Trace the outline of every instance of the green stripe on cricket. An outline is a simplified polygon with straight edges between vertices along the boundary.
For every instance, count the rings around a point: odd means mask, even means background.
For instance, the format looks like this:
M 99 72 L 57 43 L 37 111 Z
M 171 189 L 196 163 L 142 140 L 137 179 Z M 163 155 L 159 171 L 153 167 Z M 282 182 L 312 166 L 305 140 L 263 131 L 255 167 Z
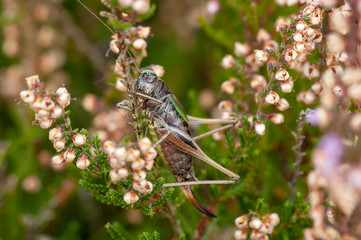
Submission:
M 188 120 L 185 114 L 180 107 L 179 107 L 174 98 L 171 94 L 170 97 L 169 95 L 170 99 L 174 106 L 176 110 L 187 124 L 189 124 L 188 121 Z

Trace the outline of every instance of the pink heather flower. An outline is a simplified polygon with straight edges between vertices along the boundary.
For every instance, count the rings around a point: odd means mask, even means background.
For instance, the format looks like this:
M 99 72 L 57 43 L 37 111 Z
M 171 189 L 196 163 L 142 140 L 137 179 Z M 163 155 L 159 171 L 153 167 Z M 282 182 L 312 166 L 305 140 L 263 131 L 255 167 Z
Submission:
M 317 110 L 314 109 L 314 110 L 309 111 L 305 117 L 305 121 L 311 125 L 313 126 L 317 126 L 318 125 Z
M 330 177 L 334 176 L 340 163 L 343 153 L 344 149 L 341 138 L 338 134 L 334 133 L 330 133 L 326 135 L 325 135 L 318 144 L 318 145 L 317 149 L 321 151 L 322 151 L 323 159 L 322 161 L 316 163 L 316 169 L 320 170 L 325 176 Z
M 220 4 L 218 0 L 211 0 L 207 3 L 206 8 L 207 12 L 211 15 L 215 15 L 220 9 Z

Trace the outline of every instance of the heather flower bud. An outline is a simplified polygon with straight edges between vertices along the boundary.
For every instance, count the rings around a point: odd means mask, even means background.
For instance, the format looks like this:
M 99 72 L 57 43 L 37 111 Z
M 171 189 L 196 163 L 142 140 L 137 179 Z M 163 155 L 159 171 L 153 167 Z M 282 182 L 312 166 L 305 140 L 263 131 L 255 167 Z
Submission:
M 114 154 L 114 155 L 116 158 L 117 159 L 121 162 L 125 162 L 128 156 L 128 153 L 125 147 L 119 147 L 115 149 Z
M 234 234 L 234 236 L 235 240 L 247 240 L 247 231 L 243 230 L 236 230 Z
M 268 114 L 267 117 L 271 123 L 276 124 L 282 124 L 284 121 L 284 115 L 280 113 L 270 113 L 272 114 Z
M 145 39 L 149 37 L 151 30 L 151 28 L 149 27 L 138 26 L 137 31 L 137 36 L 140 38 Z M 158 73 L 157 76 L 159 76 Z
M 267 85 L 267 82 L 265 78 L 264 77 L 264 76 L 257 74 L 255 74 L 251 76 L 250 84 L 251 88 L 258 90 L 262 90 L 261 91 L 265 89 Z
M 243 215 L 235 219 L 235 224 L 237 228 L 242 229 L 247 229 L 248 225 L 248 219 L 247 215 Z
M 221 101 L 218 106 L 218 109 L 222 112 L 232 112 L 233 110 L 233 103 L 231 101 L 225 100 L 223 101 Z
M 349 87 L 347 92 L 348 96 L 360 102 L 361 100 L 361 85 L 360 83 L 358 84 L 353 84 Z
M 145 161 L 143 159 L 139 158 L 136 159 L 136 160 L 132 162 L 131 167 L 134 170 L 139 170 L 143 169 L 145 165 Z
M 115 144 L 113 141 L 108 140 L 104 142 L 103 145 L 104 150 L 106 154 L 111 155 L 114 153 L 116 145 Z
M 28 88 L 31 89 L 36 88 L 40 86 L 40 80 L 38 75 L 32 75 L 34 76 L 27 77 L 26 80 Z
M 110 169 L 109 176 L 112 182 L 117 182 L 121 180 L 121 178 L 118 174 L 118 171 L 113 169 L 111 171 Z
M 305 65 L 303 73 L 308 79 L 316 78 L 320 76 L 319 70 L 317 68 L 315 64 L 309 64 L 309 63 Z
M 356 113 L 358 114 L 353 115 L 350 120 L 350 126 L 352 130 L 356 131 L 356 132 L 361 130 L 361 115 L 360 113 Z
M 283 98 L 282 98 L 277 102 L 276 106 L 280 111 L 284 111 L 288 109 L 290 105 L 289 104 L 287 100 Z
M 40 104 L 40 108 L 44 110 L 49 111 L 55 106 L 54 102 L 48 97 L 44 97 L 41 102 Z
M 135 194 L 135 192 L 131 190 L 132 191 L 129 191 L 124 195 L 123 200 L 128 204 L 134 205 L 132 204 L 136 202 L 140 199 L 139 198 L 137 194 Z
M 66 139 L 64 138 L 57 140 L 54 141 L 53 146 L 56 150 L 58 152 L 62 151 L 65 147 Z
M 115 88 L 120 91 L 122 92 L 126 92 L 127 90 L 127 89 L 122 80 L 124 79 L 118 78 L 116 82 Z
M 275 76 L 276 79 L 280 81 L 284 81 L 288 79 L 290 78 L 288 77 L 290 77 L 288 72 L 283 68 L 279 68 L 276 73 Z
M 56 127 L 52 129 L 49 132 L 49 140 L 51 141 L 58 140 L 63 136 L 62 129 L 61 127 Z
M 56 91 L 57 96 L 56 99 L 56 100 L 59 105 L 63 108 L 64 108 L 70 104 L 70 92 L 69 94 L 66 88 L 62 87 L 60 88 Z
M 297 22 L 296 26 L 296 30 L 301 33 L 303 33 L 308 27 L 306 23 L 307 22 L 302 21 L 298 21 L 300 22 Z
M 303 42 L 303 35 L 299 32 L 295 32 L 292 37 L 293 37 L 294 41 L 299 43 Z
M 277 42 L 273 40 L 269 40 L 265 42 L 264 45 L 264 49 L 272 51 L 278 51 L 279 46 Z
M 72 140 L 75 146 L 81 146 L 85 144 L 86 142 L 86 136 L 82 134 L 78 133 L 76 133 L 76 134 L 72 136 Z
M 64 158 L 63 155 L 57 155 L 53 157 L 52 158 L 52 165 L 59 165 L 63 163 L 64 162 Z
M 293 47 L 293 49 L 299 53 L 303 53 L 306 49 L 305 43 L 301 42 L 297 43 L 295 43 Z M 301 59 L 297 58 L 298 61 L 301 61 L 299 60 Z
M 221 86 L 221 90 L 226 93 L 228 94 L 232 94 L 234 92 L 235 88 L 236 87 L 234 82 L 230 80 L 226 81 L 224 81 Z
M 155 65 L 151 67 L 153 68 L 152 69 L 159 78 L 160 76 L 160 78 L 164 76 L 165 70 L 164 72 L 164 67 L 160 65 Z
M 132 5 L 133 1 L 134 0 L 118 0 L 118 1 L 121 6 L 127 8 L 125 7 L 130 7 Z
M 141 14 L 144 14 L 148 12 L 150 8 L 150 1 L 148 0 L 135 0 L 132 4 L 132 6 L 133 10 Z
M 255 56 L 257 61 L 262 62 L 266 62 L 268 58 L 268 56 L 266 52 L 262 50 L 254 50 Z
M 323 14 L 318 11 L 313 12 L 310 16 L 310 24 L 313 25 L 318 25 L 322 20 L 322 15 L 320 14 Z
M 90 163 L 90 162 L 87 156 L 85 155 L 81 155 L 76 162 L 77 169 L 78 168 L 82 170 L 83 170 L 89 167 Z
M 111 51 L 117 54 L 119 53 L 119 49 L 117 45 L 118 45 L 118 40 L 116 39 L 112 39 L 114 40 L 111 40 L 109 44 L 110 48 Z
M 257 217 L 253 217 L 251 221 L 250 222 L 249 226 L 253 229 L 257 230 L 261 228 L 262 226 L 262 221 Z
M 44 121 L 48 120 L 49 116 L 50 116 L 50 112 L 46 110 L 42 109 L 41 109 L 37 111 L 35 115 L 35 118 L 38 120 Z
M 24 90 L 20 92 L 20 97 L 22 100 L 23 101 L 26 103 L 33 103 L 35 99 L 35 93 L 33 91 L 29 90 Z
M 322 89 L 322 84 L 321 86 L 320 82 L 316 82 L 311 86 L 311 90 L 316 94 L 319 94 L 320 93 Z
M 128 156 L 127 160 L 128 162 L 132 162 L 136 160 L 137 160 L 137 157 L 138 159 L 140 155 L 140 151 L 132 148 L 131 147 L 128 151 Z
M 154 164 L 154 160 L 146 160 L 144 168 L 149 171 L 153 168 Z
M 232 68 L 235 61 L 232 55 L 227 54 L 226 56 L 225 54 L 225 58 L 224 56 L 221 62 L 221 66 L 226 69 L 228 69 Z
M 265 97 L 265 101 L 269 104 L 273 104 L 277 103 L 280 99 L 279 95 L 275 92 L 274 91 L 270 91 L 270 93 L 269 91 Z
M 125 165 L 126 163 L 127 162 L 117 159 L 119 158 L 114 157 L 110 157 L 109 162 L 110 167 L 114 169 L 117 169 Z
M 276 31 L 279 32 L 282 30 L 280 29 L 284 29 L 288 27 L 289 27 L 291 22 L 289 18 L 285 18 L 281 17 L 277 19 L 276 24 Z
M 144 154 L 149 150 L 152 145 L 152 143 L 149 138 L 146 137 L 142 139 L 138 142 L 138 145 L 142 153 Z
M 73 162 L 74 158 L 75 160 L 76 154 L 76 153 L 74 149 L 72 148 L 68 148 L 64 153 L 63 155 L 66 162 L 69 163 Z
M 45 120 L 39 120 L 40 127 L 43 129 L 48 129 L 53 124 L 53 120 L 52 119 L 49 119 Z
M 145 40 L 140 38 L 140 39 L 135 40 L 133 44 L 134 49 L 139 50 L 145 49 L 147 46 L 147 44 Z
M 52 109 L 50 113 L 50 117 L 56 119 L 60 117 L 61 117 L 64 112 L 64 111 L 59 105 L 55 105 L 53 109 Z
M 265 42 L 271 39 L 271 35 L 265 30 L 266 29 L 260 28 L 257 33 L 256 40 L 259 42 Z
M 335 33 L 331 33 L 326 36 L 326 42 L 328 49 L 331 53 L 336 53 L 341 52 L 345 50 L 345 42 L 343 38 L 339 34 Z
M 264 220 L 262 221 L 262 225 L 260 229 L 259 230 L 261 233 L 266 234 L 271 234 L 273 232 L 273 228 L 271 224 Z
M 262 122 L 256 122 L 255 125 L 255 132 L 259 135 L 263 136 L 265 133 L 266 127 L 265 129 L 265 124 Z
M 140 183 L 140 187 L 142 188 L 142 193 L 147 194 L 151 192 L 152 192 L 153 188 L 153 184 L 150 182 L 146 180 L 142 180 Z
M 151 146 L 151 149 L 150 147 L 144 155 L 145 155 L 145 160 L 148 161 L 153 160 L 155 159 L 157 155 L 157 151 L 153 148 Z
M 298 56 L 297 52 L 291 49 L 288 49 L 285 54 L 285 59 L 287 62 L 294 61 L 297 57 Z
M 251 51 L 251 47 L 248 43 L 244 43 L 244 44 L 239 42 L 235 42 L 234 47 L 234 51 L 235 55 L 239 57 L 243 57 L 247 56 L 250 52 Z
M 136 170 L 133 174 L 133 179 L 136 181 L 141 182 L 141 181 L 145 180 L 146 176 L 146 172 L 142 170 Z
M 279 224 L 280 223 L 280 219 L 278 214 L 276 213 L 270 213 L 272 214 L 268 214 L 266 218 L 269 223 L 273 226 L 275 226 Z
M 323 38 L 322 32 L 318 29 L 315 30 L 316 35 L 314 39 L 313 38 L 313 42 L 318 43 L 322 42 L 322 36 Z

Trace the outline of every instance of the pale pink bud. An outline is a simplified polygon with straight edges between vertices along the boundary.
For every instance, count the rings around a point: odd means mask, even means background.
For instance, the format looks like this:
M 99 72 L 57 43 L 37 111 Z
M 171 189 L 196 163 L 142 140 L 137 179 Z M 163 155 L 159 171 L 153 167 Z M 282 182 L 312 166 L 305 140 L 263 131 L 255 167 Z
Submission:
M 299 43 L 303 42 L 303 35 L 299 32 L 295 32 L 292 37 L 293 37 L 294 41 Z
M 255 74 L 251 76 L 250 84 L 251 88 L 258 90 L 262 90 L 261 91 L 265 89 L 267 85 L 267 82 L 265 78 L 264 77 L 264 76 L 257 74 Z
M 139 182 L 138 181 L 134 181 L 133 179 L 133 184 L 132 185 L 133 189 L 139 192 L 143 191 L 142 190 L 142 189 Z
M 113 169 L 111 171 L 110 169 L 109 176 L 112 182 L 117 182 L 121 180 L 121 179 L 117 172 L 119 171 Z
M 253 217 L 251 221 L 250 222 L 249 226 L 253 229 L 257 230 L 261 228 L 262 226 L 262 221 L 257 217 Z
M 148 38 L 151 32 L 151 27 L 148 27 L 138 26 L 137 31 L 137 36 L 140 38 L 144 39 Z M 157 76 L 159 76 L 158 73 Z
M 344 63 L 346 63 L 348 60 L 348 56 L 347 52 L 343 51 L 343 52 L 337 54 L 338 60 Z
M 266 234 L 271 234 L 273 232 L 273 228 L 271 224 L 267 221 L 263 220 L 262 223 L 262 225 L 260 229 L 259 230 L 261 233 Z
M 62 151 L 65 147 L 66 139 L 64 138 L 57 140 L 54 141 L 53 146 L 56 150 L 58 152 Z
M 134 0 L 118 0 L 118 1 L 121 6 L 127 8 L 125 7 L 130 7 L 132 5 L 133 1 Z
M 306 42 L 305 45 L 305 50 L 309 52 L 311 52 L 315 49 L 316 45 L 314 42 Z
M 38 120 L 45 121 L 49 118 L 50 114 L 50 112 L 46 110 L 42 109 L 41 109 L 37 111 L 35 115 L 35 118 Z
M 316 94 L 319 94 L 320 93 L 322 89 L 322 84 L 321 86 L 320 82 L 316 82 L 311 86 L 311 90 Z
M 350 122 L 350 126 L 352 130 L 356 131 L 360 131 L 361 129 L 361 114 L 359 113 L 356 114 L 352 116 L 351 117 Z
M 51 141 L 60 139 L 63 135 L 62 131 L 64 130 L 60 127 L 56 127 L 52 129 L 49 132 L 49 140 L 51 140 Z
M 264 49 L 268 50 L 277 51 L 278 51 L 279 47 L 278 43 L 275 41 L 273 40 L 269 40 L 265 42 L 264 45 Z
M 143 159 L 139 158 L 136 159 L 136 160 L 132 162 L 131 167 L 134 170 L 139 170 L 143 169 L 145 165 L 145 161 Z
M 81 169 L 82 170 L 83 170 L 89 167 L 90 163 L 90 162 L 87 156 L 86 155 L 82 155 L 77 159 L 76 164 L 77 168 Z
M 124 72 L 123 68 L 118 62 L 117 60 L 114 66 L 114 73 L 120 76 L 121 76 L 125 73 Z
M 55 105 L 53 101 L 52 102 L 51 98 L 47 97 L 44 97 L 41 102 L 40 104 L 40 108 L 42 108 L 44 110 L 48 111 L 52 110 Z
M 144 14 L 148 12 L 150 8 L 150 1 L 148 0 L 134 0 L 134 3 L 133 1 L 132 6 L 133 10 L 137 12 L 137 13 Z
M 138 195 L 133 191 L 129 191 L 124 195 L 123 200 L 128 204 L 134 205 L 132 204 L 136 202 L 140 199 L 139 198 Z
M 20 97 L 22 100 L 23 101 L 26 103 L 33 103 L 35 99 L 35 93 L 33 91 L 29 90 L 24 90 L 20 92 Z
M 265 102 L 267 102 L 269 104 L 273 104 L 277 103 L 280 99 L 279 95 L 275 92 L 273 91 L 269 91 L 265 97 Z
M 276 124 L 282 124 L 284 121 L 284 115 L 280 113 L 271 113 L 267 115 L 267 117 L 271 123 Z
M 74 149 L 72 148 L 68 148 L 64 153 L 63 155 L 65 160 L 67 163 L 71 163 L 75 158 L 76 157 L 76 153 Z
M 268 214 L 266 218 L 269 223 L 273 226 L 275 226 L 279 224 L 280 223 L 280 219 L 278 214 L 276 213 L 270 213 L 272 214 Z
M 56 94 L 58 95 L 66 93 L 68 93 L 67 89 L 65 87 L 61 87 L 57 89 Z
M 119 53 L 118 42 L 118 40 L 116 39 L 112 39 L 114 40 L 111 40 L 109 44 L 110 48 L 111 51 L 117 54 Z
M 311 28 L 310 26 L 306 31 L 306 33 L 307 41 L 311 41 L 315 39 L 316 37 L 316 33 L 315 29 Z
M 284 81 L 288 79 L 289 79 L 290 76 L 288 72 L 283 68 L 279 68 L 276 73 L 275 76 L 276 79 L 280 81 Z
M 256 40 L 259 42 L 265 42 L 271 39 L 271 35 L 265 30 L 266 29 L 260 28 L 257 33 Z
M 59 105 L 63 108 L 64 108 L 70 104 L 70 93 L 67 92 L 66 88 L 62 88 L 64 87 L 60 88 L 56 91 L 57 95 L 56 100 Z
M 236 56 L 240 57 L 244 57 L 248 55 L 251 51 L 251 46 L 247 43 L 245 43 L 235 42 L 234 47 L 234 52 Z
M 38 75 L 32 75 L 34 76 L 30 76 L 26 78 L 27 85 L 29 89 L 31 89 L 36 88 L 40 86 L 40 80 Z
M 301 42 L 302 43 L 295 43 L 293 47 L 293 49 L 299 53 L 303 53 L 306 49 L 306 48 L 305 44 Z
M 140 39 L 135 40 L 133 44 L 134 49 L 139 50 L 145 49 L 147 46 L 147 44 L 145 40 L 140 38 Z
M 153 68 L 152 69 L 159 78 L 160 76 L 160 78 L 164 76 L 165 70 L 164 72 L 164 67 L 160 65 L 155 65 L 151 67 Z
M 146 176 L 146 172 L 142 170 L 136 170 L 133 174 L 133 179 L 136 181 L 141 182 L 141 181 L 145 180 Z
M 53 121 L 52 119 L 48 119 L 46 120 L 42 120 L 38 121 L 41 123 L 39 124 L 42 129 L 47 129 L 52 126 L 53 122 Z
M 232 112 L 233 110 L 233 103 L 231 101 L 225 100 L 223 101 L 221 101 L 218 106 L 218 109 L 222 112 Z
M 323 38 L 322 32 L 318 29 L 315 30 L 316 35 L 314 39 L 313 38 L 313 42 L 318 43 L 322 42 L 322 38 Z
M 311 25 L 318 25 L 322 20 L 322 15 L 320 14 L 323 14 L 318 11 L 315 12 L 313 12 L 310 16 L 310 20 L 309 20 Z
M 153 184 L 150 182 L 146 180 L 142 180 L 140 183 L 140 187 L 142 188 L 142 193 L 147 194 L 151 192 L 152 192 L 153 188 Z
M 307 22 L 302 21 L 298 21 L 300 22 L 297 22 L 296 26 L 296 30 L 299 32 L 303 33 L 308 27 L 306 23 Z
M 131 148 L 129 149 L 128 150 L 128 156 L 127 160 L 128 162 L 132 162 L 136 160 L 137 160 L 137 157 L 138 159 L 140 155 L 140 151 L 132 148 Z
M 326 36 L 326 41 L 328 49 L 331 53 L 336 53 L 341 52 L 345 50 L 345 41 L 342 36 L 336 33 L 331 33 Z
M 360 83 L 358 84 L 353 84 L 349 87 L 347 92 L 348 96 L 355 100 L 360 102 L 361 100 L 361 85 Z
M 280 111 L 284 111 L 288 109 L 290 105 L 289 104 L 287 100 L 283 98 L 282 98 L 277 102 L 276 106 Z
M 291 49 L 288 49 L 285 54 L 285 59 L 287 62 L 294 61 L 297 57 L 298 55 L 296 51 Z
M 338 8 L 339 9 L 334 9 L 329 15 L 330 22 L 329 27 L 330 25 L 331 30 L 335 31 L 343 35 L 347 34 L 349 32 L 350 28 L 350 24 L 348 18 L 345 17 L 342 13 L 340 9 Z
M 80 146 L 85 144 L 86 142 L 86 136 L 82 134 L 78 133 L 76 133 L 76 134 L 72 136 L 72 140 L 75 146 Z
M 262 62 L 266 62 L 268 58 L 268 56 L 266 52 L 262 50 L 254 50 L 255 56 L 257 61 Z
M 264 123 L 262 122 L 256 122 L 255 125 L 255 132 L 259 135 L 263 136 L 265 133 L 266 128 Z
M 279 17 L 276 22 L 276 31 L 279 32 L 281 31 L 281 28 L 285 28 L 289 27 L 291 22 L 289 18 L 287 18 Z
M 318 69 L 317 68 L 315 64 L 309 64 L 309 63 L 305 65 L 303 73 L 308 79 L 310 79 L 319 77 L 320 74 Z
M 152 143 L 149 138 L 145 137 L 146 138 L 142 138 L 138 143 L 138 145 L 142 153 L 144 154 L 149 150 L 152 145 Z
M 114 156 L 121 162 L 125 162 L 128 156 L 128 153 L 125 147 L 119 147 L 117 148 L 116 148 L 114 152 Z
M 225 58 L 224 56 L 221 62 L 221 66 L 226 69 L 228 69 L 232 68 L 235 61 L 232 55 L 227 54 L 226 56 L 225 54 Z
M 122 179 L 126 178 L 129 174 L 128 168 L 127 167 L 123 167 L 119 169 L 118 169 L 117 173 L 120 178 Z
M 63 155 L 57 155 L 53 157 L 52 158 L 52 165 L 59 165 L 63 163 L 64 162 L 64 158 Z
M 118 78 L 116 82 L 115 88 L 120 91 L 122 92 L 126 92 L 127 90 L 126 86 L 124 85 L 123 80 L 122 78 Z
M 115 149 L 116 146 L 114 142 L 109 140 L 107 140 L 103 143 L 103 147 L 106 154 L 111 155 L 114 153 Z
M 149 148 L 145 154 L 145 160 L 147 161 L 151 161 L 155 159 L 157 155 L 157 151 L 153 148 L 151 148 L 153 147 Z
M 233 93 L 235 89 L 235 85 L 232 81 L 228 80 L 229 81 L 224 81 L 221 86 L 221 90 L 224 92 L 228 94 L 232 94 Z
M 359 68 L 349 67 L 347 68 L 346 68 L 341 79 L 341 80 L 344 84 L 349 85 L 360 82 L 361 80 L 361 70 Z
M 114 169 L 117 169 L 125 165 L 126 163 L 127 162 L 117 159 L 119 158 L 114 157 L 110 157 L 109 162 L 110 167 Z
M 149 171 L 153 168 L 154 164 L 154 160 L 146 160 L 144 168 Z
M 36 110 L 40 109 L 41 105 L 42 97 L 38 95 L 39 96 L 36 96 L 34 101 L 32 105 L 30 106 L 35 110 Z
M 234 234 L 234 236 L 235 240 L 247 240 L 247 231 L 245 230 L 236 230 Z
M 55 105 L 51 112 L 50 113 L 50 117 L 56 119 L 60 117 L 61 117 L 64 112 L 64 111 L 59 105 Z
M 237 228 L 242 229 L 247 229 L 248 225 L 248 217 L 247 215 L 243 215 L 235 219 L 235 224 Z

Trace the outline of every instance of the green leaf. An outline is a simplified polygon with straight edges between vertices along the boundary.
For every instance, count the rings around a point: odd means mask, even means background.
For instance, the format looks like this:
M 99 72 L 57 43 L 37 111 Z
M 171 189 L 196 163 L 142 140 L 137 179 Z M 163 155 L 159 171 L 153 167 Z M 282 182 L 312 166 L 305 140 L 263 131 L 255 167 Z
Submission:
M 171 197 L 174 191 L 174 188 L 168 188 L 166 191 L 160 198 L 153 202 L 152 206 L 155 207 L 162 205 Z
M 110 235 L 111 239 L 116 240 L 127 240 L 132 239 L 123 227 L 122 225 L 117 222 L 113 223 L 107 223 L 105 226 L 107 233 Z
M 160 234 L 157 232 L 155 231 L 151 234 L 147 232 L 144 232 L 139 236 L 139 240 L 160 240 Z

